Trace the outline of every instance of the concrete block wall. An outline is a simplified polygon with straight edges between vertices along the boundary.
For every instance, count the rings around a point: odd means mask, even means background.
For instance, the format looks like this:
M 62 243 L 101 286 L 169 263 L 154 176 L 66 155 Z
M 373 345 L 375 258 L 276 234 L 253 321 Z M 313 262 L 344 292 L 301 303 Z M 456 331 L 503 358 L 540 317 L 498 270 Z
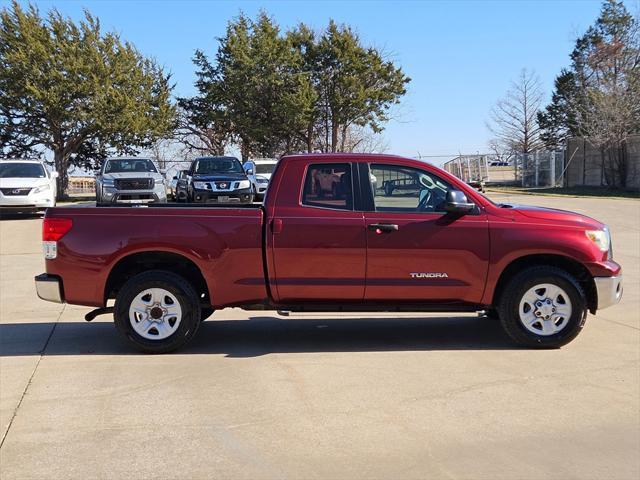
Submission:
M 584 138 L 570 138 L 567 142 L 566 159 L 567 163 L 565 177 L 567 186 L 607 186 L 607 181 L 604 168 L 610 168 L 610 159 L 607 153 L 603 156 L 601 151 Z M 634 190 L 640 190 L 640 135 L 634 135 L 628 138 L 626 148 L 628 173 L 627 178 L 626 188 Z

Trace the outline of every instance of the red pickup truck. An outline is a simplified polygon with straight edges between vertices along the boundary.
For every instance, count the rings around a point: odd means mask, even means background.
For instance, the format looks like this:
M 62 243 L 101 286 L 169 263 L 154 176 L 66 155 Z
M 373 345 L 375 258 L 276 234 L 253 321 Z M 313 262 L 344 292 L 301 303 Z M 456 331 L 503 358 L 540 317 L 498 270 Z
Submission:
M 338 154 L 287 155 L 277 164 L 263 206 L 231 207 L 192 205 L 147 205 L 143 207 L 48 208 L 42 227 L 47 273 L 35 277 L 38 295 L 45 300 L 98 307 L 86 319 L 112 311 L 118 331 L 131 343 L 145 352 L 167 352 L 186 344 L 196 333 L 200 323 L 216 309 L 231 307 L 296 311 L 403 311 L 460 312 L 487 311 L 488 316 L 498 318 L 509 336 L 522 346 L 547 348 L 558 347 L 577 337 L 589 311 L 593 313 L 618 302 L 622 294 L 621 266 L 613 261 L 610 233 L 605 225 L 585 216 L 565 211 L 495 203 L 445 171 L 416 160 L 386 155 Z M 331 189 L 318 188 L 317 179 L 328 170 L 337 179 Z M 383 187 L 391 182 L 407 186 L 389 191 Z M 114 307 L 106 307 L 110 299 L 115 299 Z

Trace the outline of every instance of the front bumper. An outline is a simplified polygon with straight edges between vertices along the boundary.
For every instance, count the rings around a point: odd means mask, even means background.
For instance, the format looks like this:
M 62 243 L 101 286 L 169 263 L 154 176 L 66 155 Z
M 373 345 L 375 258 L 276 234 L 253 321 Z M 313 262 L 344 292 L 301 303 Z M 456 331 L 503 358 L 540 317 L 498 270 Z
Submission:
M 39 194 L 31 194 L 24 196 L 0 196 L 0 209 L 12 210 L 31 209 L 42 209 L 52 207 L 54 203 L 53 196 L 41 193 Z
M 57 277 L 44 273 L 35 277 L 37 296 L 43 300 L 58 303 L 64 303 L 64 297 L 61 279 Z
M 102 194 L 101 203 L 148 203 L 157 202 L 164 203 L 167 199 L 165 191 L 153 190 L 132 190 L 124 191 L 111 188 L 104 188 Z
M 597 310 L 599 310 L 618 304 L 623 294 L 622 275 L 610 277 L 594 277 L 597 294 Z
M 253 202 L 253 191 L 251 188 L 239 190 L 225 191 L 216 191 L 196 189 L 194 187 L 193 194 L 193 201 L 197 203 L 236 203 L 247 204 Z

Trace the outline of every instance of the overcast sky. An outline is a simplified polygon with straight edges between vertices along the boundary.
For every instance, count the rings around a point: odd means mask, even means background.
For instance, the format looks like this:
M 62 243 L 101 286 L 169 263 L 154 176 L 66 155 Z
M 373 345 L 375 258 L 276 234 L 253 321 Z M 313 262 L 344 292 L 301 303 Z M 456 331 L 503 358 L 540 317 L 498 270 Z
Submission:
M 63 14 L 79 20 L 85 7 L 99 17 L 104 29 L 117 31 L 145 54 L 154 57 L 173 74 L 176 96 L 193 94 L 194 69 L 190 59 L 197 47 L 212 55 L 217 47 L 216 37 L 224 35 L 226 24 L 242 10 L 253 18 L 262 7 L 285 29 L 303 21 L 320 31 L 331 19 L 351 25 L 359 34 L 364 43 L 384 49 L 412 79 L 395 119 L 387 125 L 384 135 L 392 153 L 410 156 L 484 152 L 490 135 L 485 125 L 491 107 L 505 92 L 510 81 L 525 67 L 536 71 L 550 97 L 554 78 L 563 66 L 567 67 L 576 36 L 584 32 L 599 14 L 600 2 L 583 0 L 565 1 L 406 1 L 384 2 L 346 1 L 324 2 L 270 1 L 68 1 L 35 1 L 43 12 L 54 6 Z

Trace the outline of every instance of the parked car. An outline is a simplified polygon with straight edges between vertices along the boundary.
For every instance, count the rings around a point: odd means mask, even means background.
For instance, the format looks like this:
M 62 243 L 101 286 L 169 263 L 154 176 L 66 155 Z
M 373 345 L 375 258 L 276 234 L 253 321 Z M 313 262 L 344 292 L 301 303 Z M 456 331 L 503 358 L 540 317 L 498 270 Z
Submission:
M 163 175 L 150 159 L 140 158 L 112 158 L 105 161 L 101 170 L 96 179 L 96 199 L 98 204 L 166 202 L 167 198 L 165 180 Z
M 278 162 L 278 159 L 261 158 L 257 159 L 253 159 L 243 165 L 245 171 L 254 188 L 255 195 L 258 200 L 263 200 L 268 187 L 271 176 Z
M 172 178 L 167 184 L 168 197 L 175 201 L 178 200 L 178 183 L 181 178 L 186 178 L 186 170 L 179 170 Z
M 126 340 L 145 352 L 167 352 L 186 344 L 214 309 L 241 307 L 248 310 L 327 311 L 376 311 L 485 312 L 499 319 L 507 334 L 517 343 L 532 348 L 555 348 L 567 344 L 581 332 L 588 311 L 595 313 L 618 302 L 622 295 L 622 267 L 614 261 L 610 232 L 603 223 L 583 215 L 560 210 L 495 203 L 449 173 L 421 161 L 386 155 L 342 154 L 289 155 L 280 160 L 271 180 L 273 189 L 263 205 L 251 205 L 246 208 L 208 208 L 170 204 L 136 208 L 48 208 L 42 229 L 47 272 L 35 278 L 38 297 L 51 301 L 100 307 L 87 315 L 87 321 L 102 313 L 113 312 L 116 326 Z M 420 186 L 413 195 L 385 196 L 383 189 L 373 189 L 371 173 L 378 180 L 392 175 L 414 177 Z M 330 197 L 313 188 L 314 181 L 323 171 L 339 177 L 344 188 Z M 114 298 L 114 307 L 106 306 Z
M 187 201 L 198 203 L 239 203 L 244 204 L 253 203 L 254 193 L 251 183 L 238 159 L 234 157 L 217 156 L 219 157 L 199 157 L 194 160 L 187 175 Z
M 506 167 L 510 165 L 509 162 L 505 161 L 491 161 L 489 164 L 490 167 Z
M 42 162 L 35 160 L 28 160 L 17 159 L 13 160 L 0 160 L 0 211 L 31 212 L 55 206 L 56 202 L 56 184 L 57 172 L 49 172 Z
M 182 170 L 178 172 L 176 187 L 176 201 L 181 202 L 186 202 L 188 198 L 188 181 L 189 170 Z

